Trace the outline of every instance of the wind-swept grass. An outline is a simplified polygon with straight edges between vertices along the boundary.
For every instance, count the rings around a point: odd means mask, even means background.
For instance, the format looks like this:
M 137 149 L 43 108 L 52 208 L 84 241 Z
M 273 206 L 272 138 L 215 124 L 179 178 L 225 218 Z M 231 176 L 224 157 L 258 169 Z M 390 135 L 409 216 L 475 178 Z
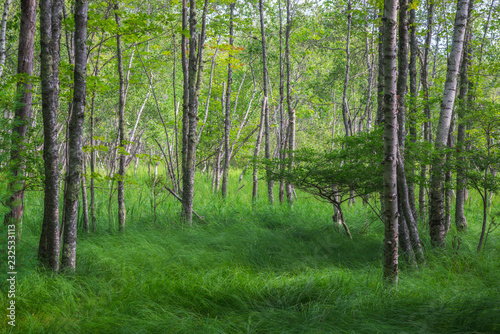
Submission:
M 204 176 L 198 176 L 195 210 L 207 220 L 187 229 L 179 223 L 179 204 L 171 195 L 159 205 L 157 222 L 153 223 L 151 192 L 143 181 L 147 176 L 143 174 L 127 193 L 127 228 L 124 234 L 108 231 L 107 198 L 102 192 L 98 199 L 98 234 L 79 236 L 76 274 L 53 274 L 37 267 L 36 253 L 42 215 L 40 193 L 28 195 L 23 244 L 18 249 L 18 282 L 16 298 L 16 333 L 337 333 L 500 333 L 500 244 L 497 232 L 490 236 L 484 254 L 475 253 L 480 221 L 475 215 L 478 208 L 470 206 L 470 227 L 457 250 L 452 243 L 460 237 L 451 231 L 447 251 L 431 251 L 427 244 L 427 266 L 417 269 L 403 266 L 398 289 L 388 289 L 383 286 L 381 268 L 383 229 L 373 213 L 359 203 L 344 210 L 353 236 L 352 241 L 331 221 L 332 207 L 300 192 L 293 208 L 285 204 L 267 205 L 263 187 L 260 200 L 252 207 L 249 182 L 237 193 L 241 184 L 230 183 L 230 197 L 225 201 L 211 193 L 210 184 Z M 4 307 L 8 300 L 5 292 L 0 298 Z M 4 320 L 1 328 L 6 331 L 11 329 Z M 6 291 L 6 281 L 2 279 L 1 290 Z

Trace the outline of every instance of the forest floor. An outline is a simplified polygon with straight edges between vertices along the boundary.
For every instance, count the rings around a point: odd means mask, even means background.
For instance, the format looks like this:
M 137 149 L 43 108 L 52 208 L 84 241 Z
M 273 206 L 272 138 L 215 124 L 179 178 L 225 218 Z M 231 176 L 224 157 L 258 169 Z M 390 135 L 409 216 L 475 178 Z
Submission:
M 431 251 L 427 229 L 422 227 L 421 232 L 426 248 L 427 265 L 417 268 L 402 264 L 398 288 L 385 288 L 382 279 L 382 252 L 383 226 L 374 213 L 360 203 L 345 208 L 346 220 L 353 236 L 352 241 L 331 221 L 332 207 L 300 192 L 293 209 L 286 205 L 269 206 L 265 200 L 265 185 L 261 184 L 261 200 L 252 207 L 250 197 L 250 179 L 244 178 L 245 187 L 238 192 L 239 183 L 230 183 L 230 198 L 225 202 L 211 193 L 209 180 L 199 175 L 195 209 L 207 222 L 195 222 L 193 229 L 179 225 L 179 203 L 164 191 L 157 193 L 157 220 L 153 218 L 151 184 L 143 180 L 129 186 L 127 193 L 127 225 L 125 234 L 116 233 L 116 219 L 111 221 L 113 233 L 108 231 L 107 196 L 104 192 L 98 196 L 97 234 L 79 234 L 76 273 L 53 274 L 38 267 L 36 255 L 42 217 L 41 192 L 28 192 L 22 244 L 17 247 L 16 327 L 9 326 L 5 317 L 0 326 L 0 332 L 57 334 L 62 333 L 330 333 L 500 333 L 500 230 L 489 236 L 484 252 L 477 254 L 476 249 L 480 231 L 480 201 L 473 196 L 467 210 L 470 227 L 466 234 L 458 235 L 452 226 L 445 251 Z M 6 310 L 8 283 L 2 278 L 0 304 Z M 2 259 L 1 271 L 6 274 L 6 259 Z

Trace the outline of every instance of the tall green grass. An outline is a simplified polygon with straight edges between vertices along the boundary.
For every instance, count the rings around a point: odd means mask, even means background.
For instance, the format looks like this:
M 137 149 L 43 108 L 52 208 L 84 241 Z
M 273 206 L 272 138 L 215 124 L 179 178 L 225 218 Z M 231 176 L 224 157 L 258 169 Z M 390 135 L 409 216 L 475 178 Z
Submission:
M 500 333 L 500 246 L 498 232 L 490 236 L 484 254 L 475 253 L 480 226 L 480 203 L 474 199 L 468 208 L 469 230 L 463 237 L 451 230 L 446 251 L 431 251 L 424 227 L 422 234 L 426 245 L 427 266 L 416 269 L 403 265 L 398 289 L 388 289 L 383 286 L 381 269 L 383 228 L 372 212 L 359 203 L 345 209 L 346 220 L 353 235 L 352 241 L 331 221 L 332 207 L 300 192 L 292 209 L 287 204 L 268 206 L 263 183 L 257 204 L 251 204 L 251 180 L 246 177 L 240 185 L 234 172 L 229 187 L 229 198 L 225 201 L 211 192 L 211 182 L 203 175 L 197 175 L 195 209 L 206 220 L 189 229 L 180 223 L 180 203 L 164 193 L 155 224 L 151 207 L 151 190 L 147 186 L 147 174 L 142 171 L 127 191 L 127 225 L 125 234 L 118 234 L 116 225 L 108 232 L 107 196 L 102 190 L 97 198 L 98 230 L 95 235 L 79 235 L 76 274 L 53 274 L 37 266 L 36 253 L 42 215 L 41 193 L 28 193 L 23 241 L 18 250 L 17 322 L 14 331 L 3 320 L 0 329 L 17 333 L 325 333 Z M 2 279 L 0 299 L 2 307 L 7 304 L 6 281 Z M 458 250 L 452 247 L 459 237 L 463 240 Z

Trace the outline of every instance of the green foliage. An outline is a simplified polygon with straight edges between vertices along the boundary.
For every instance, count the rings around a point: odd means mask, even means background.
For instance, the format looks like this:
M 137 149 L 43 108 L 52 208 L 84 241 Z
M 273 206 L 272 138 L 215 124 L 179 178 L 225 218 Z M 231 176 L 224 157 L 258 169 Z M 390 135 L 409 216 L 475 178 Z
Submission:
M 271 177 L 275 180 L 283 180 L 292 184 L 296 187 L 314 195 L 319 198 L 336 203 L 335 196 L 340 196 L 339 202 L 344 201 L 343 197 L 348 194 L 354 188 L 359 196 L 382 190 L 382 172 L 383 150 L 381 138 L 382 134 L 382 128 L 368 133 L 362 133 L 349 137 L 337 138 L 334 143 L 334 149 L 323 152 L 311 149 L 300 149 L 295 153 L 293 169 L 283 168 L 283 166 L 288 166 L 289 161 L 274 160 L 267 167 L 271 172 Z
M 497 139 L 500 132 L 500 105 L 493 102 L 483 100 L 479 100 L 469 107 L 467 113 L 467 117 L 464 121 L 470 125 L 468 132 L 468 139 L 462 146 L 457 148 L 464 158 L 456 168 L 461 170 L 466 177 L 468 185 L 473 187 L 478 190 L 487 190 L 496 193 L 500 190 L 500 178 L 496 172 L 500 167 L 500 156 L 498 153 L 498 148 L 499 144 Z

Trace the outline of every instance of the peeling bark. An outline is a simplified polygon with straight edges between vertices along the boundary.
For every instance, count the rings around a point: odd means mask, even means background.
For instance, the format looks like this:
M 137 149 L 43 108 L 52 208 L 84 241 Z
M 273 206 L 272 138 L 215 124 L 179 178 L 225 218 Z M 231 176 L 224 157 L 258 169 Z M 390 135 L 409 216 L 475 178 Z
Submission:
M 397 133 L 398 129 L 397 124 L 396 71 L 396 64 L 397 14 L 398 2 L 395 0 L 385 0 L 384 5 L 384 32 L 383 36 L 384 58 L 384 128 L 384 165 L 383 180 L 385 233 L 384 246 L 384 279 L 391 284 L 397 284 L 398 278 L 398 217 L 397 180 Z

